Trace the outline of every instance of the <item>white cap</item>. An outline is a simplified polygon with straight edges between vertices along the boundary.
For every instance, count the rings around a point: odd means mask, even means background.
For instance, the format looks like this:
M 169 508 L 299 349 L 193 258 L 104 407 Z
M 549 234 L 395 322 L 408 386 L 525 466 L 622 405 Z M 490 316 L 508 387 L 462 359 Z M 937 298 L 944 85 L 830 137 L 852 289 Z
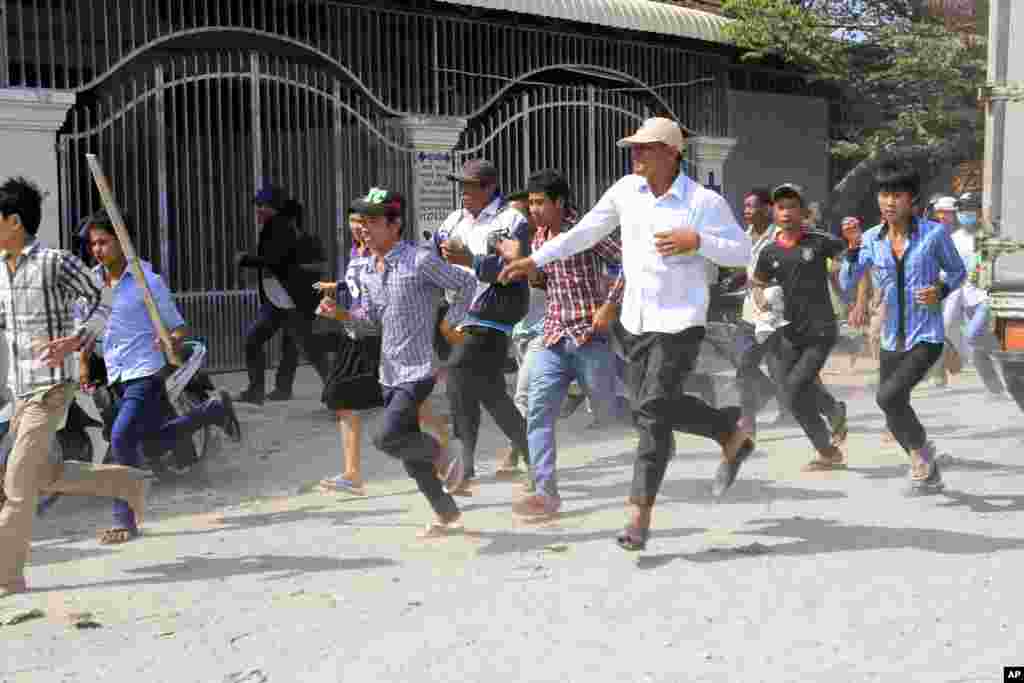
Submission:
M 949 196 L 943 196 L 936 201 L 933 207 L 934 211 L 955 211 L 956 209 L 957 200 L 953 197 Z
M 655 143 L 660 142 L 675 148 L 682 152 L 685 145 L 683 131 L 679 124 L 670 119 L 662 117 L 648 118 L 633 135 L 619 140 L 616 144 L 620 147 L 628 147 L 635 144 Z

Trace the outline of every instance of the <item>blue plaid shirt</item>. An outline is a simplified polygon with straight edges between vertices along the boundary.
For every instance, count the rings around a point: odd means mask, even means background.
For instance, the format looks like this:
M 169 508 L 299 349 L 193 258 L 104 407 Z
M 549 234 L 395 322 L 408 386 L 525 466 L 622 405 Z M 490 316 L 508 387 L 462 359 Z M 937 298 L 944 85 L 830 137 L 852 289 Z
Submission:
M 893 253 L 887 225 L 883 223 L 867 231 L 863 236 L 861 249 L 849 251 L 840 271 L 840 284 L 844 292 L 852 292 L 868 267 L 873 267 L 874 284 L 881 291 L 886 313 L 881 341 L 882 348 L 888 351 L 907 351 L 921 342 L 939 344 L 944 343 L 944 326 L 941 304 L 928 306 L 917 303 L 914 296 L 916 290 L 943 283 L 941 272 L 945 272 L 944 285 L 941 289 L 943 298 L 962 285 L 966 277 L 964 264 L 946 228 L 940 223 L 916 219 L 910 229 L 906 250 L 903 256 L 904 280 L 902 298 L 898 286 L 898 263 Z M 901 320 L 903 336 L 900 340 Z
M 419 248 L 407 242 L 399 242 L 384 258 L 383 273 L 377 270 L 377 257 L 370 257 L 366 268 L 361 273 L 361 312 L 353 311 L 354 315 L 366 318 L 382 326 L 382 347 L 380 377 L 381 384 L 390 387 L 426 379 L 434 375 L 433 342 L 437 309 L 446 290 L 452 292 L 451 305 L 445 318 L 454 330 L 462 321 L 471 305 L 477 282 L 472 272 L 448 264 L 427 248 Z

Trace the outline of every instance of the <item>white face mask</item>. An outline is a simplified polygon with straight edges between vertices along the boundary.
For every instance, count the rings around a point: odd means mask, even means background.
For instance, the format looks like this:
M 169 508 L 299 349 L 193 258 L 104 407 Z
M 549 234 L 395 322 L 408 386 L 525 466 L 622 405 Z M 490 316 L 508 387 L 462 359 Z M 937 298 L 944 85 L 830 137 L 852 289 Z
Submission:
M 966 212 L 957 212 L 957 220 L 960 225 L 967 227 L 971 227 L 977 225 L 977 213 L 972 211 Z

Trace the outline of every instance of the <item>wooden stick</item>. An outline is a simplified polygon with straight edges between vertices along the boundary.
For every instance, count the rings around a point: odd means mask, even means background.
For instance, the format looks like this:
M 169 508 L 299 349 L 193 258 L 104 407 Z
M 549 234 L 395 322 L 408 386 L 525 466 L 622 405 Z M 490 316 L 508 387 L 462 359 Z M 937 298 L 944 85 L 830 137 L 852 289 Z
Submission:
M 136 252 L 112 192 L 107 178 L 96 155 L 87 152 L 86 158 L 103 203 L 110 217 L 123 252 L 135 278 L 142 290 L 144 302 L 159 339 L 163 342 L 165 354 L 170 364 L 179 368 L 182 363 L 171 340 L 170 334 L 160 316 L 159 311 L 153 298 Z

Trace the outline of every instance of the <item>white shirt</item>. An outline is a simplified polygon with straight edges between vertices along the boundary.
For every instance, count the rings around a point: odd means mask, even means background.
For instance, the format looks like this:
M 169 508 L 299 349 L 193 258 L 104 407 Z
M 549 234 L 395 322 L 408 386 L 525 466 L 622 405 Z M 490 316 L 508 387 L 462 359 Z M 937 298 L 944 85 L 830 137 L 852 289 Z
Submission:
M 747 277 L 749 282 L 753 279 L 759 255 L 762 250 L 769 244 L 773 243 L 779 228 L 772 223 L 753 244 L 751 253 L 752 255 L 747 267 Z M 742 320 L 755 325 L 758 321 L 758 317 L 756 314 L 752 297 L 752 292 L 748 291 L 743 303 L 742 314 Z M 752 239 L 753 229 L 751 228 L 746 232 Z
M 964 263 L 968 276 L 977 269 L 977 261 L 974 234 L 961 227 L 953 233 L 951 237 L 954 244 Z M 964 305 L 969 308 L 973 308 L 986 299 L 988 295 L 968 280 L 961 287 Z
M 606 192 L 597 204 L 575 227 L 543 245 L 532 257 L 538 267 L 588 249 L 621 226 L 623 249 L 623 273 L 626 282 L 620 322 L 633 335 L 648 332 L 675 333 L 706 324 L 709 301 L 708 262 L 725 267 L 746 267 L 751 257 L 751 240 L 737 223 L 729 206 L 721 196 L 680 174 L 665 195 L 655 198 L 643 176 L 631 175 L 622 178 Z M 691 227 L 700 233 L 701 245 L 695 254 L 661 257 L 655 249 L 653 234 L 685 226 Z
M 438 230 L 439 238 L 445 240 L 456 238 L 464 244 L 474 256 L 485 256 L 492 251 L 493 233 L 505 232 L 510 236 L 525 219 L 517 210 L 503 207 L 502 199 L 496 198 L 475 217 L 467 209 L 459 209 L 450 214 Z M 474 301 L 491 285 L 478 281 Z M 455 266 L 475 274 L 474 268 Z

